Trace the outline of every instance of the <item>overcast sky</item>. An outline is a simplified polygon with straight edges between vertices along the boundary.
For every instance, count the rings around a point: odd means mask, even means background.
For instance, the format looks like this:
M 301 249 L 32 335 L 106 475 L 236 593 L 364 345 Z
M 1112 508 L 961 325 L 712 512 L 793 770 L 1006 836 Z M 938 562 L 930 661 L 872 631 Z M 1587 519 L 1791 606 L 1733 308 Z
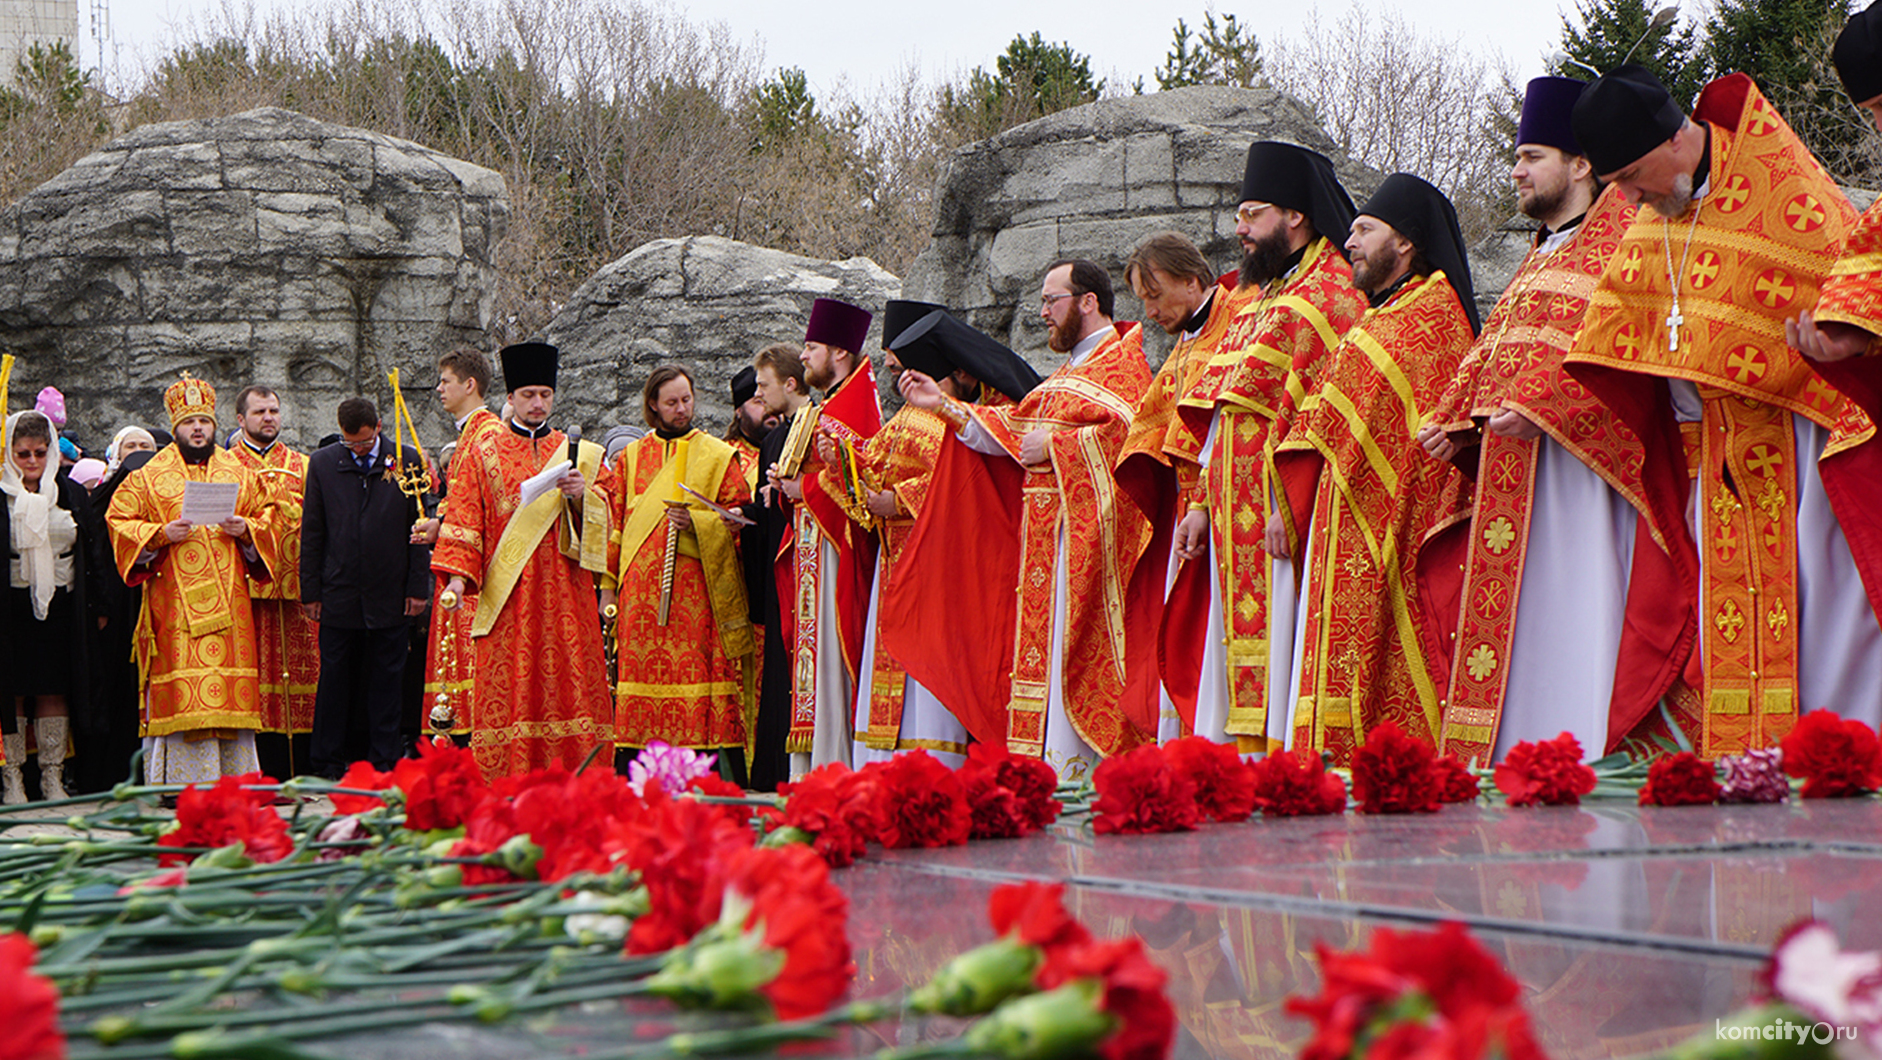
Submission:
M 955 76 L 977 65 L 989 65 L 1015 35 L 1039 31 L 1048 42 L 1064 41 L 1091 57 L 1094 73 L 1126 86 L 1139 75 L 1154 89 L 1153 71 L 1163 61 L 1177 17 L 1198 25 L 1207 4 L 1219 13 L 1234 12 L 1266 42 L 1274 36 L 1296 34 L 1316 2 L 1323 22 L 1333 23 L 1352 3 L 1367 11 L 1395 10 L 1426 35 L 1455 42 L 1489 60 L 1501 56 L 1520 80 L 1541 73 L 1541 57 L 1558 45 L 1563 0 L 1261 0 L 1254 2 L 1127 3 L 1111 0 L 1082 4 L 1034 0 L 887 0 L 695 0 L 674 4 L 696 22 L 724 21 L 739 39 L 762 44 L 766 68 L 803 67 L 819 97 L 847 78 L 851 91 L 865 93 L 889 81 L 912 62 L 930 83 Z M 187 30 L 231 3 L 252 5 L 257 14 L 306 8 L 311 0 L 79 0 L 81 33 L 89 37 L 89 12 L 95 3 L 109 5 L 113 44 L 121 69 L 129 72 L 163 52 Z M 89 62 L 97 62 L 89 38 L 82 49 Z

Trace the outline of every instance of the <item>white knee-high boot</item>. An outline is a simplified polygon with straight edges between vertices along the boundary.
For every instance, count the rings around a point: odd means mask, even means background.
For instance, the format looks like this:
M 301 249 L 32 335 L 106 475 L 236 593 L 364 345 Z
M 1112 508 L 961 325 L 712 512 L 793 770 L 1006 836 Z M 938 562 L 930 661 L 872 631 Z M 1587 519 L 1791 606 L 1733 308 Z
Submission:
M 47 800 L 59 800 L 67 797 L 63 784 L 62 771 L 68 748 L 68 717 L 36 717 L 35 723 L 41 779 L 42 797 Z
M 0 747 L 4 752 L 5 760 L 4 767 L 0 769 L 0 775 L 3 779 L 3 790 L 0 794 L 0 805 L 18 805 L 26 802 L 21 767 L 26 756 L 24 733 L 18 732 L 0 737 Z

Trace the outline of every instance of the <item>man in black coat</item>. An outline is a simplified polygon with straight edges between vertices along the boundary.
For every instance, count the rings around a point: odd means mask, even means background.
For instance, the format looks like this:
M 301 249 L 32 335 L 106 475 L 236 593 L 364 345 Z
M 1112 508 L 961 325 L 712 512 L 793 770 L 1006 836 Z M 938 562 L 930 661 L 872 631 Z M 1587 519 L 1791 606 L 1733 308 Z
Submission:
M 418 512 L 393 475 L 392 441 L 381 436 L 379 415 L 370 400 L 356 396 L 341 402 L 337 413 L 343 440 L 318 450 L 309 458 L 301 535 L 301 601 L 310 619 L 318 624 L 322 668 L 316 694 L 311 756 L 315 773 L 335 779 L 346 769 L 344 746 L 352 708 L 363 707 L 371 764 L 388 771 L 401 755 L 400 716 L 401 676 L 408 658 L 410 621 L 427 608 L 431 593 L 430 548 L 412 541 L 411 529 Z M 407 447 L 400 458 L 405 468 L 422 467 L 417 452 Z

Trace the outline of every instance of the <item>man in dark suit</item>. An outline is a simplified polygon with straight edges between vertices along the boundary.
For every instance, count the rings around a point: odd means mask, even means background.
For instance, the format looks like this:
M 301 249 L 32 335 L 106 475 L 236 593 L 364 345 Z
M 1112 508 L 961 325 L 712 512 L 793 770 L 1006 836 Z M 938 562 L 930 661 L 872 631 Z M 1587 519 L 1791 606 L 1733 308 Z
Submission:
M 380 435 L 380 416 L 370 400 L 354 396 L 337 408 L 342 441 L 318 450 L 309 460 L 302 521 L 301 600 L 309 618 L 318 624 L 322 671 L 316 695 L 311 755 L 316 773 L 337 779 L 346 767 L 344 747 L 353 708 L 363 708 L 370 760 L 375 768 L 388 771 L 401 755 L 400 716 L 401 676 L 407 662 L 410 620 L 427 608 L 431 594 L 430 547 L 412 541 L 415 502 L 401 491 L 393 473 L 393 443 Z M 399 459 L 406 468 L 422 466 L 417 452 L 407 446 Z

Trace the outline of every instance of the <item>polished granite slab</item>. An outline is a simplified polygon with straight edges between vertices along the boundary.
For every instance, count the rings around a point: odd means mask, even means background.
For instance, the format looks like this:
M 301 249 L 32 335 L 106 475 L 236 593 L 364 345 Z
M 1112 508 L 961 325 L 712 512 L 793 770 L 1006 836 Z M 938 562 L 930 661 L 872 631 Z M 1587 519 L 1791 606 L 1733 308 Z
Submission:
M 1160 836 L 1094 836 L 1088 826 L 1064 823 L 1046 835 L 939 850 L 879 852 L 836 877 L 853 898 L 852 931 L 859 967 L 856 997 L 884 996 L 925 978 L 948 956 L 987 940 L 985 897 L 1001 881 L 1030 878 L 1065 880 L 1071 905 L 1096 931 L 1139 934 L 1171 975 L 1171 993 L 1183 1024 L 1179 1057 L 1267 1057 L 1293 1055 L 1308 1029 L 1281 1010 L 1288 994 L 1318 991 L 1314 946 L 1357 947 L 1374 926 L 1424 927 L 1445 919 L 1465 922 L 1521 982 L 1543 1046 L 1555 1058 L 1641 1056 L 1710 1026 L 1753 996 L 1765 953 L 1789 924 L 1812 915 L 1836 925 L 1846 947 L 1882 948 L 1882 919 L 1867 914 L 1882 903 L 1882 801 L 1848 800 L 1761 806 L 1656 808 L 1606 801 L 1556 808 L 1447 807 L 1437 814 L 1262 820 Z

